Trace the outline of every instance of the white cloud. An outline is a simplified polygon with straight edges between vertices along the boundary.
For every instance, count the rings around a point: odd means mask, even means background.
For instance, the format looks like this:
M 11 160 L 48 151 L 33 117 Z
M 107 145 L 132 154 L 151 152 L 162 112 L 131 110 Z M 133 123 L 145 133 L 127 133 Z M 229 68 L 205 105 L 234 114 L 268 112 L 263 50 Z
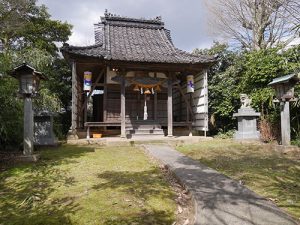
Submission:
M 67 22 L 73 25 L 73 32 L 70 38 L 69 43 L 73 45 L 85 45 L 94 43 L 93 24 L 100 21 L 100 15 L 102 17 L 106 8 L 109 12 L 123 16 L 139 18 L 153 18 L 157 16 L 162 16 L 166 28 L 170 29 L 174 44 L 179 48 L 185 50 L 190 51 L 197 47 L 209 47 L 213 41 L 207 30 L 207 14 L 203 2 L 200 0 L 84 0 L 66 0 L 62 1 L 56 0 L 39 0 L 39 4 L 45 4 L 48 8 L 52 18 Z

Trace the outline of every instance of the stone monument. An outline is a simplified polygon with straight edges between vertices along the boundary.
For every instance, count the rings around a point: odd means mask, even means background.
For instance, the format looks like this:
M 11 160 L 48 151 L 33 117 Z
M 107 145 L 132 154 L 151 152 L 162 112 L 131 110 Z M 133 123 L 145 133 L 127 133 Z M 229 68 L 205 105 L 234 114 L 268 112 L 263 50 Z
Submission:
M 53 115 L 52 113 L 43 111 L 44 112 L 39 112 L 34 115 L 34 145 L 43 146 L 54 146 L 58 144 L 58 142 L 53 130 Z
M 257 119 L 260 115 L 260 113 L 256 112 L 255 111 L 251 106 L 251 100 L 246 94 L 242 94 L 241 93 L 240 98 L 242 104 L 241 107 L 238 111 L 238 113 L 234 113 L 234 115 L 233 116 L 237 118 L 238 122 L 238 129 L 234 135 L 234 139 L 238 140 L 242 140 L 246 139 L 255 140 L 259 139 L 260 135 L 259 131 L 257 129 Z

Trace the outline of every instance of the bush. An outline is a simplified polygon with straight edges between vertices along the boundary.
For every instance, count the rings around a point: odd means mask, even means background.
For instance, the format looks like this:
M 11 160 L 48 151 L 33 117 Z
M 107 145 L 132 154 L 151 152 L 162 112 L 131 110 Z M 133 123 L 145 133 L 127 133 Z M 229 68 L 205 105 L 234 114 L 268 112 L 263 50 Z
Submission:
M 278 140 L 280 135 L 279 134 L 279 129 L 277 124 L 277 126 L 271 122 L 269 118 L 263 117 L 262 117 L 259 123 L 260 136 L 261 140 L 261 141 L 266 142 L 271 142 L 277 139 Z
M 14 149 L 15 150 L 20 148 L 18 147 L 22 144 L 23 136 L 23 101 L 17 97 L 16 93 L 18 89 L 18 84 L 17 80 L 13 79 L 14 78 L 4 76 L 4 77 L 0 78 L 0 103 L 1 107 L 0 114 L 0 150 Z
M 300 137 L 298 137 L 298 139 L 293 140 L 292 139 L 291 144 L 296 146 L 299 147 L 300 147 Z
M 219 131 L 215 137 L 217 138 L 224 139 L 232 139 L 235 133 L 235 130 L 230 130 L 226 131 L 220 130 Z
M 57 137 L 59 140 L 63 140 L 67 138 L 66 137 L 71 125 L 71 111 L 66 111 L 66 112 L 58 114 L 58 115 L 54 117 L 54 132 Z

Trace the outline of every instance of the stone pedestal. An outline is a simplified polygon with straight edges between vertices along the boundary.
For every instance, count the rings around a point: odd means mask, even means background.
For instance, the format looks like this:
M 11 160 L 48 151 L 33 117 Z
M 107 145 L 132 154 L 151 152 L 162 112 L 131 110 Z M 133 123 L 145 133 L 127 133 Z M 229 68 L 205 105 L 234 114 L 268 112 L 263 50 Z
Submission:
M 243 107 L 238 110 L 238 113 L 235 113 L 233 116 L 237 118 L 238 122 L 238 129 L 234 135 L 234 139 L 239 140 L 257 140 L 260 138 L 260 134 L 258 130 L 257 129 L 257 119 L 260 115 L 260 113 L 255 112 L 253 108 L 249 107 Z
M 39 113 L 34 116 L 34 143 L 35 145 L 46 146 L 53 146 L 58 144 L 58 142 L 53 130 L 53 115 L 47 112 L 41 112 L 43 113 Z

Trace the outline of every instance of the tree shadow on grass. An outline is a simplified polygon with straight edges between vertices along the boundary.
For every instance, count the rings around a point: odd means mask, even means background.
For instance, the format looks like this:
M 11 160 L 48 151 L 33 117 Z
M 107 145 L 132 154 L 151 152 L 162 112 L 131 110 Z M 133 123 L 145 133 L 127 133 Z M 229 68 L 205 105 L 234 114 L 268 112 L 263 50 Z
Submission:
M 134 196 L 137 198 L 147 200 L 153 196 L 157 196 L 161 198 L 167 198 L 169 199 L 174 197 L 174 193 L 169 189 L 162 175 L 158 174 L 160 173 L 157 168 L 149 170 L 140 172 L 118 171 L 106 171 L 102 173 L 98 174 L 98 178 L 106 180 L 100 184 L 93 187 L 95 189 L 117 189 Z
M 75 182 L 73 177 L 68 176 L 67 170 L 61 170 L 56 165 L 72 163 L 72 161 L 94 150 L 90 148 L 82 148 L 72 147 L 72 149 L 66 148 L 53 149 L 42 152 L 42 156 L 39 162 L 32 164 L 19 164 L 12 168 L 8 169 L 0 174 L 0 224 L 28 224 L 32 225 L 37 224 L 71 224 L 71 222 L 68 215 L 73 214 L 79 209 L 79 205 L 75 203 L 75 198 L 62 198 L 50 199 L 50 195 L 55 191 L 57 187 L 62 185 L 67 186 L 74 185 Z
M 162 175 L 160 173 L 159 169 L 155 168 L 145 171 L 134 172 L 124 171 L 106 171 L 102 173 L 98 174 L 98 178 L 102 180 L 100 184 L 94 186 L 93 189 L 98 190 L 116 190 L 125 193 L 130 199 L 132 195 L 137 201 L 136 204 L 141 208 L 141 212 L 139 213 L 129 215 L 114 219 L 107 220 L 104 224 L 109 225 L 138 224 L 152 225 L 153 224 L 172 224 L 174 221 L 174 212 L 159 210 L 157 208 L 153 208 L 149 202 L 155 198 L 158 201 L 163 201 L 167 200 L 174 199 L 175 196 L 173 192 L 168 186 Z
M 155 210 L 153 209 L 150 211 L 144 209 L 142 212 L 137 214 L 131 215 L 125 218 L 119 218 L 109 219 L 104 222 L 103 225 L 169 225 L 173 223 L 174 222 L 170 217 L 170 216 L 167 212 L 163 211 Z

